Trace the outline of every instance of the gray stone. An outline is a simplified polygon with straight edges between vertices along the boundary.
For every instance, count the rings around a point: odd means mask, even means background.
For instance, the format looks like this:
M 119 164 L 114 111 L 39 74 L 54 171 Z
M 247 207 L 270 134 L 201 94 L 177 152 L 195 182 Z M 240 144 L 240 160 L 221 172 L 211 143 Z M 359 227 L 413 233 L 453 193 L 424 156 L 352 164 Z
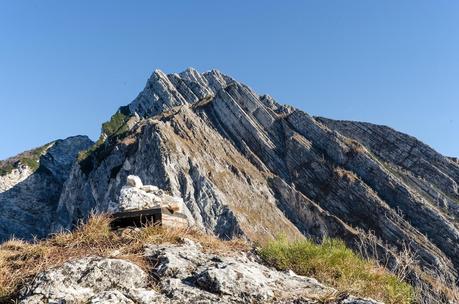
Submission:
M 133 304 L 135 303 L 124 295 L 124 294 L 117 290 L 109 290 L 111 291 L 106 291 L 98 294 L 90 299 L 89 303 L 92 304 Z
M 175 212 L 184 212 L 184 205 L 182 197 L 173 197 L 157 187 L 152 185 L 143 185 L 141 179 L 137 176 L 133 175 L 129 175 L 126 181 L 126 185 L 121 188 L 119 199 L 114 202 L 110 202 L 109 211 L 113 212 L 156 208 L 163 207 L 167 208 Z
M 131 187 L 133 187 L 141 189 L 143 186 L 141 179 L 137 176 L 133 175 L 129 175 L 128 177 L 127 175 L 127 180 L 126 184 Z
M 319 283 L 314 279 L 296 275 L 292 272 L 280 272 L 257 263 L 255 258 L 249 254 L 229 251 L 221 255 L 204 252 L 201 245 L 188 239 L 184 239 L 181 245 L 147 245 L 144 253 L 153 266 L 153 275 L 156 279 L 157 292 L 148 287 L 148 275 L 137 266 L 130 262 L 117 259 L 90 257 L 68 263 L 40 274 L 31 282 L 24 287 L 21 296 L 20 303 L 28 304 L 51 303 L 121 303 L 127 304 L 136 303 L 286 303 L 317 303 L 316 299 L 333 297 L 337 291 Z M 334 303 L 363 304 L 378 304 L 372 300 L 348 297 L 343 300 L 338 300 Z
M 47 301 L 71 303 L 78 303 L 90 301 L 97 303 L 101 301 L 110 299 L 124 301 L 123 303 L 133 303 L 128 299 L 142 299 L 156 297 L 157 295 L 154 291 L 145 289 L 148 284 L 148 276 L 141 268 L 134 264 L 125 260 L 106 258 L 92 257 L 88 257 L 83 259 L 65 263 L 63 266 L 51 269 L 36 276 L 33 281 L 22 289 L 20 303 L 43 303 Z
M 224 301 L 231 303 L 241 301 L 257 303 L 265 303 L 273 301 L 276 297 L 285 299 L 302 298 L 315 298 L 336 293 L 334 289 L 326 287 L 313 279 L 276 271 L 262 265 L 256 262 L 245 254 L 231 253 L 227 256 L 217 256 L 213 254 L 204 253 L 199 245 L 186 239 L 182 246 L 161 246 L 153 245 L 147 248 L 146 252 L 155 267 L 155 274 L 162 279 L 168 279 L 161 286 L 166 294 L 174 293 L 177 298 L 185 297 L 191 293 L 190 286 L 201 289 L 206 292 L 217 295 Z M 213 296 L 208 296 L 210 300 Z

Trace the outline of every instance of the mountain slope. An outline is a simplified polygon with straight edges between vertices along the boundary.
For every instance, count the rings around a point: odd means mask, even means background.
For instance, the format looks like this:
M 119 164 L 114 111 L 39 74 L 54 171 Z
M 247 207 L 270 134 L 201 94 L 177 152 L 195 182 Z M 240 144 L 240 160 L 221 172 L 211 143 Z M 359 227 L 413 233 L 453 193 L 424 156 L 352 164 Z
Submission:
M 44 237 L 50 233 L 50 226 L 54 219 L 61 191 L 79 151 L 86 149 L 94 143 L 86 136 L 76 136 L 62 140 L 58 140 L 1 162 L 0 167 L 5 168 L 0 178 L 0 242 L 13 236 L 30 240 L 33 236 Z
M 441 155 L 414 138 L 385 127 L 365 123 L 338 121 L 313 117 L 292 107 L 280 105 L 269 96 L 259 96 L 245 85 L 215 70 L 201 74 L 191 68 L 179 74 L 165 74 L 158 70 L 153 73 L 143 90 L 133 102 L 121 108 L 103 127 L 103 131 L 97 143 L 80 155 L 79 160 L 73 166 L 61 191 L 52 230 L 70 229 L 94 210 L 106 212 L 118 203 L 119 192 L 129 174 L 137 175 L 147 184 L 156 185 L 182 197 L 196 226 L 225 238 L 241 235 L 253 240 L 267 240 L 284 233 L 291 238 L 309 237 L 319 241 L 326 236 L 341 238 L 352 248 L 362 250 L 396 270 L 399 261 L 398 253 L 408 250 L 415 253 L 421 269 L 451 285 L 457 284 L 459 267 L 459 191 L 459 166 L 457 162 Z M 408 278 L 416 282 L 419 269 L 411 267 Z
M 200 74 L 189 68 L 184 73 L 167 75 L 157 70 L 148 81 L 146 87 L 132 103 L 120 109 L 126 116 L 123 132 L 110 136 L 87 157 L 74 167 L 60 199 L 58 228 L 69 228 L 93 209 L 104 211 L 117 202 L 119 191 L 128 174 L 139 175 L 147 184 L 154 184 L 182 196 L 197 225 L 224 238 L 242 234 L 254 240 L 271 238 L 282 231 L 293 237 L 303 235 L 317 239 L 329 236 L 342 238 L 353 248 L 371 232 L 381 241 L 372 254 L 383 254 L 390 263 L 394 261 L 393 254 L 407 247 L 416 252 L 422 266 L 453 282 L 457 281 L 459 265 L 459 235 L 457 215 L 459 166 L 413 138 L 380 126 L 357 123 L 346 123 L 312 117 L 301 111 L 288 106 L 281 106 L 268 96 L 259 96 L 248 87 L 217 71 Z

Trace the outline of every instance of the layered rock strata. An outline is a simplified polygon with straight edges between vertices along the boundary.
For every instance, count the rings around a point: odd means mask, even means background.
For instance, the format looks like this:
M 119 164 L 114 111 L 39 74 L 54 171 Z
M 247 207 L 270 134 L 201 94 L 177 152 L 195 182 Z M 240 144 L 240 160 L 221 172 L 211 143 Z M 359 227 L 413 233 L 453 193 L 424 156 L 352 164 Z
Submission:
M 358 123 L 350 124 L 313 117 L 292 107 L 280 105 L 269 96 L 257 94 L 245 85 L 217 71 L 200 74 L 191 68 L 182 73 L 167 75 L 157 70 L 148 81 L 146 87 L 132 103 L 123 108 L 123 112 L 141 119 L 122 135 L 109 140 L 84 163 L 74 167 L 60 200 L 59 221 L 63 227 L 70 227 L 93 209 L 107 210 L 111 202 L 116 202 L 127 175 L 136 174 L 146 183 L 156 185 L 183 199 L 198 227 L 226 238 L 236 235 L 244 235 L 253 240 L 269 239 L 281 233 L 294 237 L 307 236 L 319 240 L 325 236 L 342 238 L 354 249 L 365 234 L 372 233 L 380 241 L 372 255 L 386 258 L 389 264 L 394 262 L 393 254 L 408 247 L 415 252 L 422 266 L 438 273 L 452 283 L 457 279 L 459 266 L 459 225 L 457 220 L 459 167 L 454 161 L 439 154 L 417 140 L 382 126 Z

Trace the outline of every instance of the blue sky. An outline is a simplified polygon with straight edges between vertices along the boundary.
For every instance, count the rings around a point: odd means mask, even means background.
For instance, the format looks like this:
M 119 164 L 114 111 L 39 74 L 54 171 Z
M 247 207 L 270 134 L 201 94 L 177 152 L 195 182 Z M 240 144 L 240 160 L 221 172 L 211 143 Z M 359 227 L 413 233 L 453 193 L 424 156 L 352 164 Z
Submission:
M 293 105 L 311 114 L 338 119 L 359 120 L 388 125 L 417 137 L 445 155 L 459 156 L 459 1 L 392 1 L 266 1 L 47 1 L 0 0 L 0 99 L 1 113 L 0 136 L 0 159 L 56 139 L 84 133 L 96 140 L 101 123 L 109 118 L 119 106 L 129 103 L 139 92 L 154 69 L 159 68 L 169 73 L 181 71 L 190 66 L 202 71 L 217 68 L 254 88 L 259 93 L 268 93 L 280 102 Z

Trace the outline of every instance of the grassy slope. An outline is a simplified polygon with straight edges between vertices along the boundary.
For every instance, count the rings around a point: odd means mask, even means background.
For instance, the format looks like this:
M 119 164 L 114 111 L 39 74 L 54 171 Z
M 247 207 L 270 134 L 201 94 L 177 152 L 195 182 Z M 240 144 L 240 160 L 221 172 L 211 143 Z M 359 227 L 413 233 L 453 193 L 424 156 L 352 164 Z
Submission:
M 408 284 L 403 282 L 383 268 L 377 266 L 374 262 L 363 259 L 351 250 L 340 240 L 326 239 L 321 245 L 308 240 L 303 240 L 291 242 L 281 238 L 268 243 L 259 250 L 259 254 L 266 263 L 280 270 L 292 269 L 297 274 L 313 277 L 325 284 L 334 287 L 340 291 L 364 297 L 369 297 L 383 301 L 388 304 L 407 304 L 412 302 L 414 298 L 413 288 Z

